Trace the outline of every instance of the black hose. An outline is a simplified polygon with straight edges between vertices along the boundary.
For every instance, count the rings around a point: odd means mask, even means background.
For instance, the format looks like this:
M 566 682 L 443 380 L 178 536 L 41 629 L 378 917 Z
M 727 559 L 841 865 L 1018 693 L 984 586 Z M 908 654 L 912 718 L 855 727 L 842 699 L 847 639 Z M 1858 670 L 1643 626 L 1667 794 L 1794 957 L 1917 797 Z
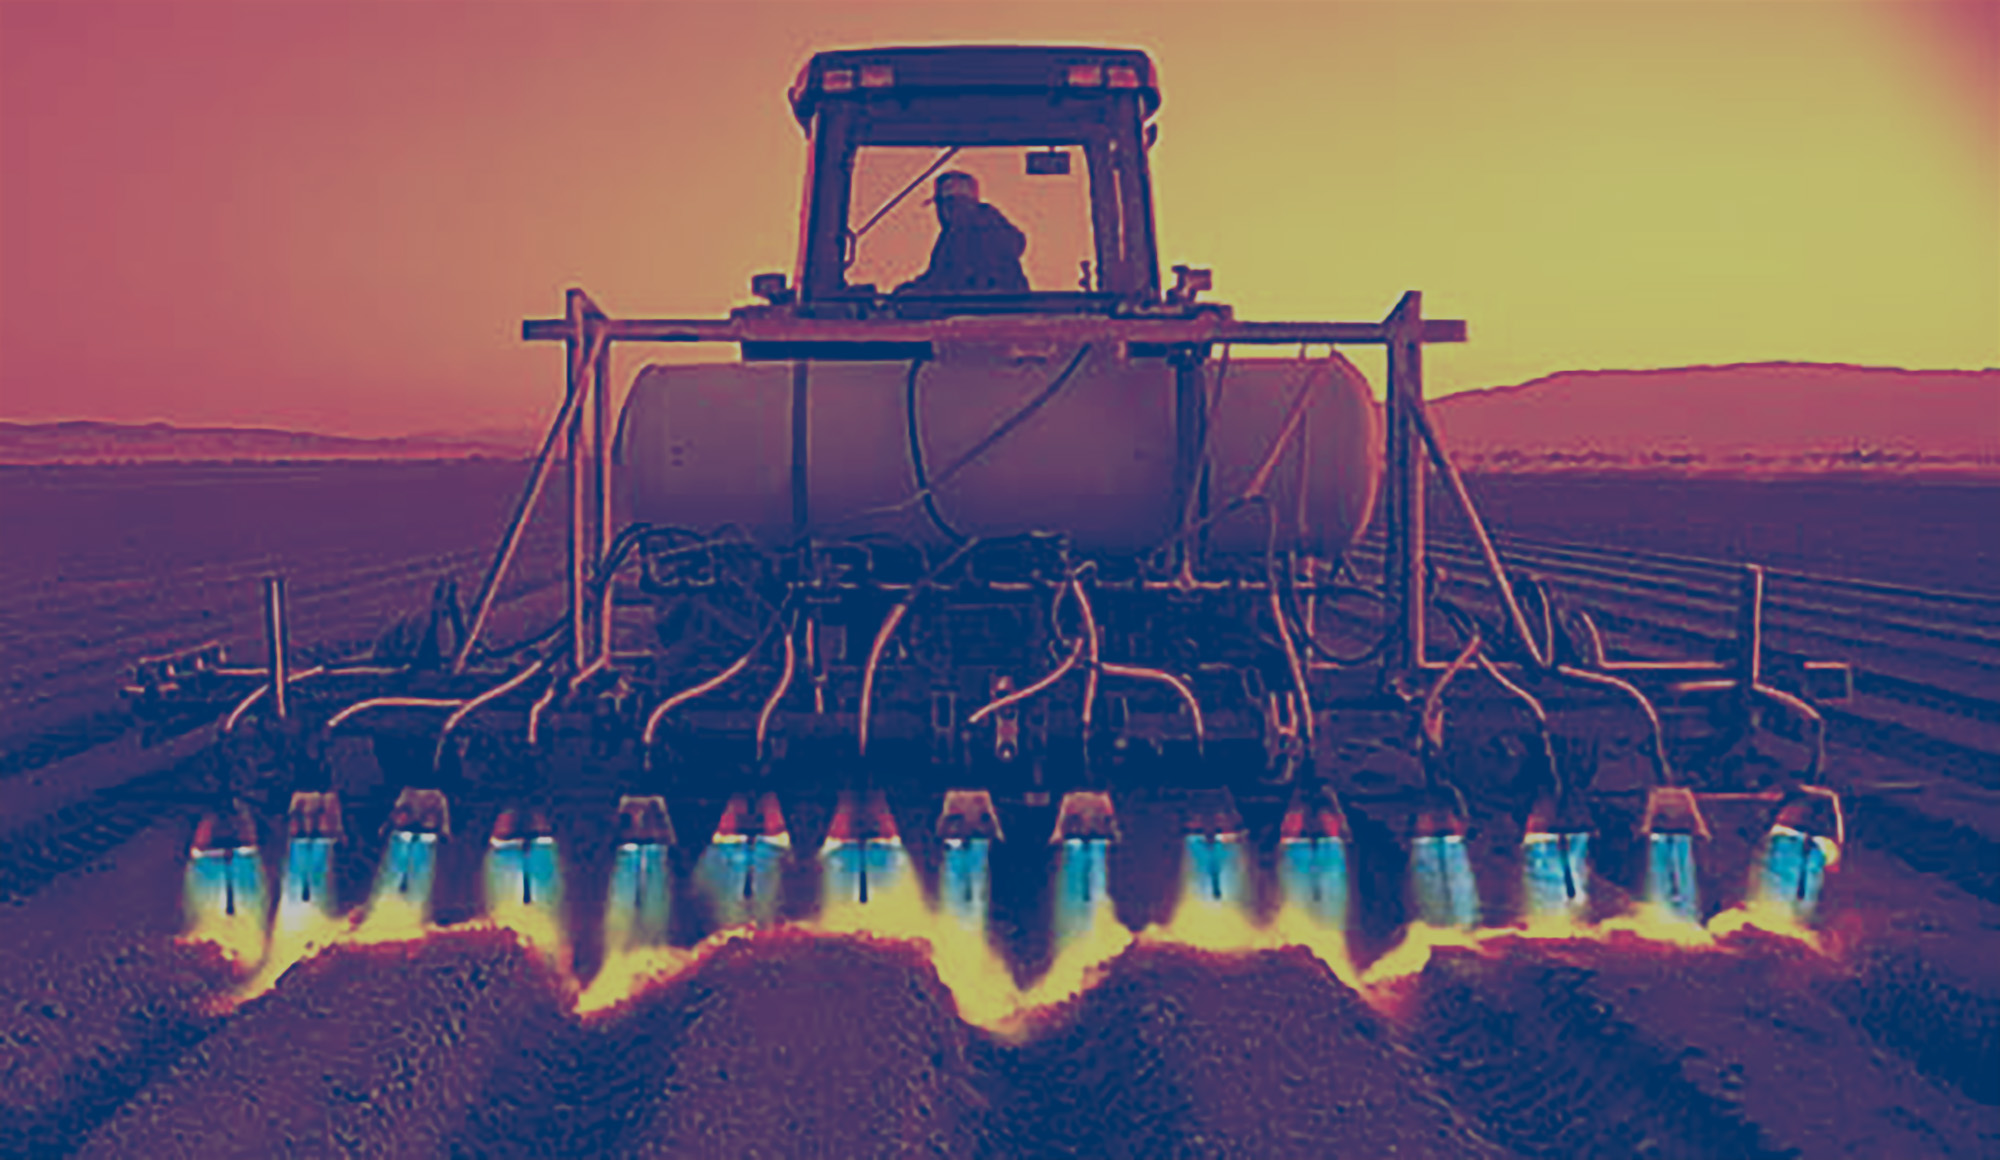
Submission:
M 962 454 L 939 474 L 935 483 L 941 486 L 1004 437 L 1030 418 L 1055 397 L 1069 381 L 1092 349 L 1093 344 L 1085 343 L 1050 384 L 1013 414 L 999 424 L 970 449 Z M 912 430 L 915 430 L 915 392 L 913 375 L 909 397 Z
M 1461 646 L 1475 637 L 1492 639 L 1487 626 L 1481 624 L 1476 616 L 1455 600 L 1434 592 L 1431 603 L 1442 612 L 1459 637 Z
M 1529 643 L 1540 650 L 1540 654 L 1551 667 L 1557 663 L 1557 617 L 1549 594 L 1539 578 L 1531 573 L 1523 573 L 1515 585 L 1532 598 L 1533 614 L 1541 621 L 1539 639 Z M 1572 642 L 1565 641 L 1571 655 L 1577 654 Z M 1535 628 L 1531 625 L 1529 630 L 1532 634 Z
M 936 505 L 927 473 L 926 462 L 919 427 L 917 404 L 918 378 L 925 359 L 911 359 L 906 384 L 906 422 L 909 454 L 919 495 L 926 513 L 933 525 L 955 545 L 964 543 L 966 537 L 954 528 L 943 518 Z
M 1197 516 L 1197 512 L 1205 513 L 1208 506 L 1212 472 L 1210 453 L 1213 414 L 1220 407 L 1233 349 L 1232 344 L 1224 343 L 1218 366 L 1212 399 L 1205 384 L 1201 392 L 1200 439 L 1196 456 L 1198 467 L 1196 486 L 1188 504 L 1180 514 L 1175 536 L 1166 543 L 1181 543 L 1183 552 L 1190 550 L 1178 534 Z M 1194 548 L 1198 558 L 1207 544 L 1205 535 Z
M 1393 622 L 1386 624 L 1374 643 L 1361 652 L 1351 657 L 1338 654 L 1325 647 L 1306 627 L 1297 607 L 1295 578 L 1281 590 L 1281 604 L 1294 634 L 1305 642 L 1311 652 L 1327 663 L 1343 667 L 1357 667 L 1368 663 L 1381 655 L 1395 635 L 1397 627 Z M 1350 589 L 1350 591 L 1360 591 L 1379 598 L 1379 594 L 1363 589 Z
M 594 603 L 601 598 L 603 591 L 634 546 L 649 536 L 670 536 L 690 539 L 697 542 L 671 551 L 676 553 L 712 547 L 721 540 L 721 536 L 708 536 L 684 527 L 636 522 L 624 527 L 608 548 L 605 561 L 586 585 L 587 602 Z M 477 648 L 469 659 L 488 660 L 512 655 L 547 642 L 565 632 L 570 624 L 565 614 L 542 630 L 509 645 Z

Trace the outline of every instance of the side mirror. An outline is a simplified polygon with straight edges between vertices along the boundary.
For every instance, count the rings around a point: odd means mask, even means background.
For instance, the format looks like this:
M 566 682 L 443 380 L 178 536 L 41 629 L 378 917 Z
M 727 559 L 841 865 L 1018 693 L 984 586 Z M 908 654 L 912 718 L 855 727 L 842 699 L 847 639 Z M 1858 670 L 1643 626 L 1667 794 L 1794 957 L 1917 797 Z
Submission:
M 787 285 L 787 277 L 782 273 L 761 273 L 753 276 L 751 283 L 752 293 L 774 305 L 787 305 L 793 300 L 793 292 Z
M 1184 265 L 1176 265 L 1171 268 L 1177 279 L 1172 289 L 1168 292 L 1167 299 L 1170 303 L 1191 304 L 1199 294 L 1212 288 L 1212 269 L 1195 268 Z

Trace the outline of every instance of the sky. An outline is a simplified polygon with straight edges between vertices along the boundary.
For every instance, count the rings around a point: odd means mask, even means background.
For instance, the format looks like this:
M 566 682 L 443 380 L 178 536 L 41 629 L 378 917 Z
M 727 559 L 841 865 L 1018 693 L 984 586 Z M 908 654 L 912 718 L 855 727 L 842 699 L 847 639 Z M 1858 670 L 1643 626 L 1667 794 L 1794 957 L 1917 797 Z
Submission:
M 909 43 L 1080 43 L 1138 47 L 1153 54 L 1165 96 L 1152 160 L 1163 262 L 1212 267 L 1217 299 L 1249 319 L 1378 320 L 1406 289 L 1424 290 L 1426 315 L 1467 319 L 1472 341 L 1426 355 L 1431 394 L 1521 382 L 1554 371 L 1792 360 L 1919 368 L 2000 367 L 2000 0 L 1343 0 L 1339 2 L 733 3 L 417 0 L 0 0 L 0 418 L 265 425 L 364 435 L 533 429 L 554 412 L 562 382 L 560 346 L 520 341 L 521 319 L 559 315 L 563 289 L 581 285 L 614 316 L 712 318 L 748 301 L 749 276 L 793 265 L 805 147 L 784 93 L 816 49 Z M 620 348 L 621 382 L 660 348 Z

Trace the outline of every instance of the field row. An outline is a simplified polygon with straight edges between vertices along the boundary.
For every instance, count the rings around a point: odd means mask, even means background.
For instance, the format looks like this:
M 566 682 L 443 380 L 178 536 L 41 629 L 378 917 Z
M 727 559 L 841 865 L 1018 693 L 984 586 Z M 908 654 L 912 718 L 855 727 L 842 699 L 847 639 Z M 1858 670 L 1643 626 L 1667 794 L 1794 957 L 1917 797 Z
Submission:
M 879 1155 L 934 1145 L 949 1156 L 1380 1155 L 1483 1157 L 1573 1155 L 1742 1156 L 1982 1156 L 2000 1140 L 2000 1111 L 1977 1063 L 1993 1034 L 1992 1009 L 1943 983 L 1887 931 L 1830 959 L 1786 939 L 1753 935 L 1719 949 L 1683 949 L 1647 942 L 1501 940 L 1436 951 L 1423 973 L 1354 990 L 1304 948 L 1237 956 L 1152 941 L 1123 953 L 1074 1004 L 1042 1013 L 1021 1041 L 969 1028 L 919 945 L 818 936 L 805 927 L 721 945 L 691 971 L 601 1018 L 577 1021 L 561 969 L 519 948 L 510 933 L 466 929 L 410 943 L 340 947 L 305 961 L 266 995 L 227 1015 L 202 1006 L 231 980 L 221 962 L 159 937 L 174 898 L 171 872 L 191 821 L 184 815 L 141 831 L 93 874 L 70 876 L 0 918 L 10 941 L 0 960 L 26 1000 L 0 1012 L 0 1052 L 12 1081 L 0 1096 L 0 1133 L 39 1154 L 369 1154 L 393 1148 L 433 1155 Z M 1911 921 L 1933 912 L 1863 860 L 1869 895 L 1845 900 Z M 82 907 L 73 927 L 51 910 Z M 1922 1026 L 1946 1035 L 1913 1043 Z

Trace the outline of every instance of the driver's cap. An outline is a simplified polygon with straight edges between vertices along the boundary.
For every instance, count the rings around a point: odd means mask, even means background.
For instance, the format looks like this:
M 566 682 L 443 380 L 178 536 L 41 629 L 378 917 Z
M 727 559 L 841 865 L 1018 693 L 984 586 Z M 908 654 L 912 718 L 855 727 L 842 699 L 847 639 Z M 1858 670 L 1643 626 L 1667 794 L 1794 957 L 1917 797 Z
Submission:
M 935 180 L 933 197 L 926 200 L 925 204 L 930 204 L 945 198 L 967 198 L 974 201 L 979 200 L 980 194 L 977 180 L 973 175 L 960 171 L 948 171 L 939 175 Z

